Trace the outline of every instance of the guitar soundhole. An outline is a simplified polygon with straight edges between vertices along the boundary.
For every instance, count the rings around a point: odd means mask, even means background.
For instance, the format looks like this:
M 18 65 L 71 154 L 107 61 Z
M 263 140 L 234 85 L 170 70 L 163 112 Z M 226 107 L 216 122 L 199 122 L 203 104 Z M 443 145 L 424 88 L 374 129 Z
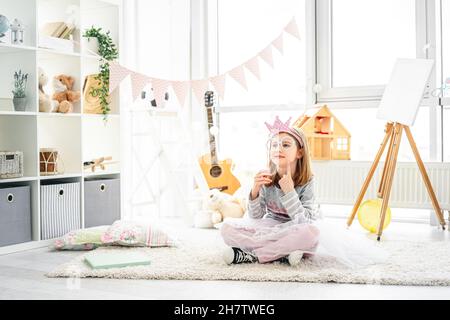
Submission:
M 218 166 L 213 166 L 210 170 L 210 175 L 215 178 L 219 177 L 222 173 L 222 169 Z

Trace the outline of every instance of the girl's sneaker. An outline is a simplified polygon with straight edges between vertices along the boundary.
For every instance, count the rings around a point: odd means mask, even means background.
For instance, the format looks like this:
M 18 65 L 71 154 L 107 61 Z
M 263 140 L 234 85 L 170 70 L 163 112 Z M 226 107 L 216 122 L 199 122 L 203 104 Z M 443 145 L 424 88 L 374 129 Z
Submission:
M 253 254 L 249 252 L 243 250 L 239 248 L 233 247 L 228 247 L 224 250 L 223 254 L 223 258 L 225 262 L 229 265 L 232 264 L 249 263 L 253 263 L 258 261 L 257 257 Z
M 304 253 L 303 251 L 297 250 L 292 252 L 288 255 L 287 259 L 290 265 L 295 267 L 299 266 L 303 257 Z

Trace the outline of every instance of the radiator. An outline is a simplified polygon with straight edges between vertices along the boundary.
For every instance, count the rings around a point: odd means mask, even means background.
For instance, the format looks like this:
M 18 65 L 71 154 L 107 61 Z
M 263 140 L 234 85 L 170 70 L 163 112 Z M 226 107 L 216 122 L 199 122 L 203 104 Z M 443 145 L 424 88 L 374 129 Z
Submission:
M 357 198 L 373 162 L 344 161 L 313 161 L 313 170 L 315 177 L 315 189 L 316 201 L 320 204 L 332 204 L 353 205 Z M 400 208 L 432 209 L 431 201 L 416 162 L 399 162 L 397 166 L 391 191 L 389 206 Z M 424 163 L 437 198 L 442 209 L 450 210 L 450 163 Z M 384 164 L 381 160 L 368 188 L 364 199 L 372 199 L 377 198 L 377 193 Z

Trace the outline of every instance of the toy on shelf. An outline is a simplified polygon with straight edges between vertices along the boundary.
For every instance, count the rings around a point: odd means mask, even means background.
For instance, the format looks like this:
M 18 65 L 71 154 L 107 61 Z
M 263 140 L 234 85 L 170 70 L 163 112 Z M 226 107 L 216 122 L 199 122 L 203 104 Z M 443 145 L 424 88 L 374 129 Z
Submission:
M 52 99 L 57 102 L 54 112 L 65 113 L 69 113 L 73 111 L 73 103 L 80 101 L 80 92 L 72 90 L 74 85 L 75 80 L 73 77 L 62 74 L 54 77 L 53 81 L 54 93 Z
M 38 69 L 38 73 L 39 95 L 39 112 L 51 112 L 54 106 L 57 102 L 51 100 L 49 95 L 45 93 L 45 92 L 43 88 L 48 82 L 48 77 L 44 70 L 40 66 Z
M 63 173 L 58 170 L 58 152 L 56 149 L 50 148 L 41 148 L 40 151 L 40 172 L 41 176 L 57 175 L 61 173 Z
M 308 140 L 310 148 L 311 156 L 313 160 L 350 160 L 351 135 L 347 130 L 325 104 L 324 106 L 315 108 L 309 110 L 294 123 L 294 126 L 303 130 Z
M 110 156 L 106 157 L 103 157 L 89 161 L 83 163 L 85 171 L 90 169 L 93 172 L 95 172 L 96 168 L 98 167 L 103 170 L 107 169 L 106 168 L 105 166 L 108 165 L 118 163 L 118 161 L 109 161 L 113 158 Z

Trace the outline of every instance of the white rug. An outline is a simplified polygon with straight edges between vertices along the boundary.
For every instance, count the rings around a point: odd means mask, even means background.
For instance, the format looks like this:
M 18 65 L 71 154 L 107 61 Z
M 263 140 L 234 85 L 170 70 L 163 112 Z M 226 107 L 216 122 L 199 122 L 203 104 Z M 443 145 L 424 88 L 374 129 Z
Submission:
M 136 248 L 104 247 L 88 253 L 83 253 L 72 261 L 57 268 L 45 276 L 52 277 L 81 278 L 148 279 L 169 280 L 229 280 L 297 282 L 374 284 L 393 285 L 417 285 L 446 286 L 450 285 L 450 241 L 429 241 L 423 242 L 401 241 L 382 241 L 381 246 L 390 253 L 391 257 L 387 263 L 371 266 L 356 270 L 347 268 L 328 257 L 317 257 L 313 259 L 304 259 L 302 265 L 298 269 L 285 264 L 276 263 L 264 264 L 246 264 L 227 266 L 221 258 L 221 249 L 224 245 L 218 230 L 184 229 L 178 236 L 182 240 L 182 244 L 176 248 Z M 83 260 L 85 255 L 108 250 L 134 250 L 143 252 L 151 258 L 151 265 L 145 266 L 98 270 L 92 270 Z

